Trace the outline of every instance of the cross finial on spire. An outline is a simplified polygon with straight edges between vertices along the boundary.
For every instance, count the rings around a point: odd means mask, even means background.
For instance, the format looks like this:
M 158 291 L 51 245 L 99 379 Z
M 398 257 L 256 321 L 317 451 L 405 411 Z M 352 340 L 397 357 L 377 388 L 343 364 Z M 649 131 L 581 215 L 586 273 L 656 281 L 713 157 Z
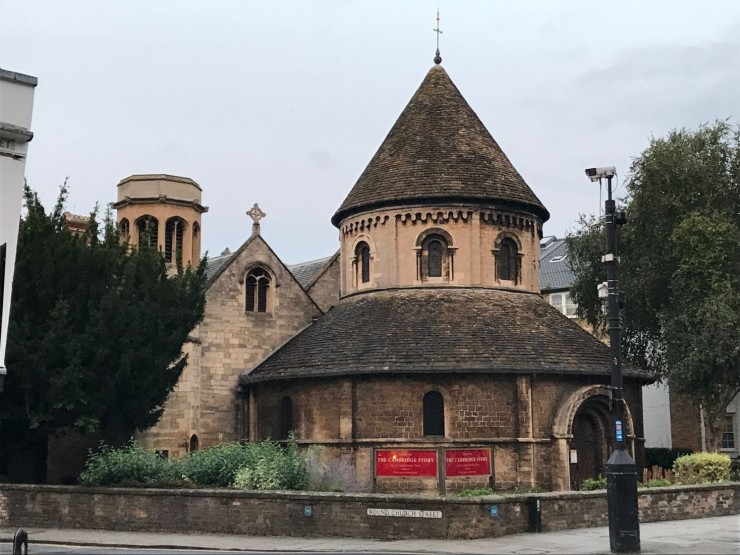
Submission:
M 264 218 L 267 214 L 261 210 L 257 203 L 254 203 L 253 207 L 245 213 L 253 219 L 252 234 L 255 235 L 260 235 L 260 220 Z
M 437 9 L 436 25 L 436 29 L 433 30 L 437 33 L 436 38 L 437 45 L 436 52 L 434 59 L 434 63 L 438 65 L 441 64 L 442 59 L 440 55 L 439 46 L 439 38 L 442 33 L 440 29 L 440 22 L 439 9 Z

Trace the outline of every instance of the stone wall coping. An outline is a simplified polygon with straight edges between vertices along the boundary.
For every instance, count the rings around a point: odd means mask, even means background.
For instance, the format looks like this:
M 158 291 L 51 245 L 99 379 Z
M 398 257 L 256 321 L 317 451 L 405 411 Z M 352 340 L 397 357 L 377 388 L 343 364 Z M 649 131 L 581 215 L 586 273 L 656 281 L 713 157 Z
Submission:
M 36 77 L 0 68 L 0 80 L 14 82 L 25 85 L 36 87 L 38 83 L 38 81 Z
M 499 504 L 520 503 L 532 497 L 547 501 L 565 499 L 575 499 L 598 498 L 606 495 L 606 490 L 546 492 L 533 493 L 500 494 L 472 497 L 432 497 L 398 494 L 289 491 L 267 491 L 251 490 L 190 488 L 151 488 L 95 487 L 27 484 L 0 484 L 0 491 L 10 490 L 45 493 L 60 493 L 90 495 L 115 495 L 120 496 L 131 495 L 197 497 L 244 498 L 304 501 L 364 501 L 370 503 L 386 503 L 424 505 L 474 505 L 482 503 L 495 503 Z M 644 496 L 653 493 L 675 493 L 714 490 L 740 490 L 740 482 L 725 482 L 721 483 L 648 488 L 638 490 L 638 496 Z

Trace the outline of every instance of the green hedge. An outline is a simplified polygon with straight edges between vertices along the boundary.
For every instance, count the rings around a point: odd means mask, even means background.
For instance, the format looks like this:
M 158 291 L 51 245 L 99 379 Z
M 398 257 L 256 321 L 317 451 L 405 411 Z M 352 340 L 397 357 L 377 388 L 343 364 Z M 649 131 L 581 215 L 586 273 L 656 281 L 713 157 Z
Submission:
M 711 483 L 729 481 L 731 461 L 728 455 L 717 453 L 704 453 L 703 452 L 680 457 L 674 462 L 673 469 L 676 482 L 682 484 L 694 484 Z

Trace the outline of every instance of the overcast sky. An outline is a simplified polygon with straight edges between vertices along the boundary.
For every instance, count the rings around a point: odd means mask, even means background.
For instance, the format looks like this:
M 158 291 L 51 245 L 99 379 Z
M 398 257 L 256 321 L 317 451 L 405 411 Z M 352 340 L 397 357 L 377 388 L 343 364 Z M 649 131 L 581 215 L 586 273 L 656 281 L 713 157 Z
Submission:
M 165 173 L 190 177 L 200 183 L 209 212 L 203 216 L 203 245 L 213 257 L 227 247 L 235 251 L 249 235 L 251 222 L 244 212 L 256 201 L 267 214 L 261 233 L 287 264 L 329 256 L 338 248 L 338 231 L 329 222 L 433 63 L 436 7 L 441 9 L 443 67 L 552 216 L 544 232 L 561 236 L 574 226 L 579 213 L 598 212 L 599 189 L 587 181 L 582 170 L 591 166 L 617 165 L 621 183 L 632 159 L 646 147 L 650 137 L 726 117 L 736 124 L 740 97 L 740 4 L 737 0 L 592 2 L 584 1 L 317 1 L 70 1 L 0 0 L 0 68 L 38 76 L 27 170 L 29 183 L 50 206 L 64 177 L 70 176 L 69 210 L 82 214 L 115 200 L 117 182 L 134 173 Z

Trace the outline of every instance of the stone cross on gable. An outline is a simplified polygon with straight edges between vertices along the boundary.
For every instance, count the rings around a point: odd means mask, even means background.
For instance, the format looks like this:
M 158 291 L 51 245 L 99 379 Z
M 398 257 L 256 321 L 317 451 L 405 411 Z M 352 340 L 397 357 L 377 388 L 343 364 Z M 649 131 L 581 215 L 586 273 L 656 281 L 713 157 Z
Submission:
M 260 208 L 257 203 L 254 203 L 253 207 L 245 213 L 253 219 L 252 235 L 260 235 L 260 220 L 264 218 L 267 214 L 262 210 Z

